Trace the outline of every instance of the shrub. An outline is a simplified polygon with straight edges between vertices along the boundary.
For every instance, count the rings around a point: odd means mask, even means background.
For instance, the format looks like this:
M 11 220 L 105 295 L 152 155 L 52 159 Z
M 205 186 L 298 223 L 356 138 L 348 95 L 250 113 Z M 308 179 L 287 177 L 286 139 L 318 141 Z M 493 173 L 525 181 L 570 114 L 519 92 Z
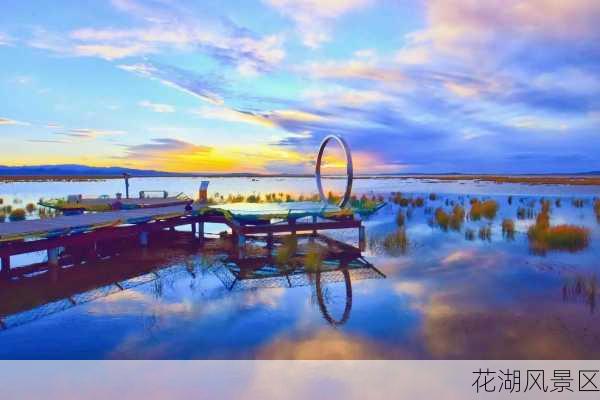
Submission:
M 26 213 L 24 209 L 14 209 L 9 215 L 9 220 L 12 221 L 21 221 L 26 219 Z
M 502 223 L 502 230 L 503 234 L 506 238 L 510 240 L 514 240 L 515 234 L 515 224 L 513 220 L 511 219 L 504 219 Z
M 473 200 L 471 204 L 470 216 L 472 220 L 476 221 L 481 219 L 483 217 L 490 220 L 494 219 L 498 211 L 499 207 L 496 201 L 492 200 L 487 200 L 482 202 L 476 199 Z

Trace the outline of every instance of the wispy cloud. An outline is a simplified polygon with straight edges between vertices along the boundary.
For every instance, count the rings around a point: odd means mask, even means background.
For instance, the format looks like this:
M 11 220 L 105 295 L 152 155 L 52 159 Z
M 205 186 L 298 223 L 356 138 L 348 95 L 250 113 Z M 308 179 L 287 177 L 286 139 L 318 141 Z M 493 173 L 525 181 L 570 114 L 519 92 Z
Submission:
M 175 107 L 171 105 L 167 104 L 155 103 L 145 100 L 144 100 L 140 102 L 139 101 L 139 106 L 152 110 L 153 112 L 160 113 L 171 113 L 175 112 Z
M 142 63 L 126 65 L 119 65 L 120 69 L 156 80 L 165 85 L 172 87 L 199 98 L 209 103 L 218 105 L 223 104 L 223 100 L 215 91 L 221 89 L 220 84 L 215 82 L 217 79 L 213 77 L 202 77 L 188 71 L 175 67 L 150 63 Z
M 8 118 L 4 118 L 0 117 L 0 126 L 18 125 L 25 126 L 30 125 L 29 123 L 20 121 L 14 120 Z
M 265 0 L 265 2 L 295 22 L 298 32 L 302 39 L 303 44 L 312 48 L 319 48 L 323 43 L 331 40 L 331 27 L 334 23 L 335 19 L 345 14 L 365 7 L 371 4 L 372 0 Z
M 100 137 L 105 137 L 119 135 L 123 135 L 127 133 L 125 131 L 117 130 L 102 130 L 86 128 L 74 128 L 76 129 L 71 129 L 65 132 L 57 132 L 54 134 L 65 136 L 76 139 L 90 140 L 99 138 Z

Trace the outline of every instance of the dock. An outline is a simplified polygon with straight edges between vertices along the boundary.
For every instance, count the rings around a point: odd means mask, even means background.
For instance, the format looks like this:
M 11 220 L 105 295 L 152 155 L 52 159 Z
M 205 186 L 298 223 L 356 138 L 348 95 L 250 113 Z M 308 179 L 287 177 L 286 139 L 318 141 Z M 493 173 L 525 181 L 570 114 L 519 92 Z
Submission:
M 302 203 L 265 203 L 242 207 L 238 204 L 209 206 L 205 204 L 181 205 L 157 208 L 146 208 L 62 216 L 54 218 L 22 221 L 0 224 L 0 276 L 6 278 L 11 276 L 11 256 L 42 251 L 47 251 L 47 264 L 51 267 L 58 267 L 61 263 L 61 254 L 66 247 L 77 247 L 93 251 L 98 242 L 131 239 L 142 247 L 151 246 L 151 235 L 157 232 L 188 226 L 196 238 L 201 241 L 205 238 L 205 223 L 214 223 L 226 225 L 229 229 L 235 247 L 243 248 L 247 237 L 256 235 L 268 237 L 277 234 L 293 234 L 308 232 L 316 235 L 321 230 L 358 229 L 360 242 L 364 241 L 364 230 L 360 219 L 346 209 L 318 202 L 306 202 Z

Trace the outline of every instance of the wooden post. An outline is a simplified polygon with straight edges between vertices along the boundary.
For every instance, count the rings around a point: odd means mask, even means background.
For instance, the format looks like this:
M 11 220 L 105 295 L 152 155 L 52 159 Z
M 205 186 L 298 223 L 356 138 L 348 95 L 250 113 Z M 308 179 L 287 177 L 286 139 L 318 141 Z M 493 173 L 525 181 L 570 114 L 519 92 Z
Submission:
M 143 247 L 147 247 L 149 242 L 149 233 L 144 231 L 145 232 L 141 232 L 139 236 L 140 245 Z
M 10 256 L 6 255 L 8 256 L 3 256 L 1 259 L 1 264 L 0 275 L 2 278 L 6 278 L 9 276 L 10 266 Z
M 359 228 L 359 247 L 360 251 L 364 251 L 366 248 L 366 233 L 365 228 L 362 224 Z
M 204 236 L 205 230 L 204 222 L 202 221 L 198 223 L 198 235 L 200 240 L 204 240 Z
M 60 248 L 52 248 L 47 250 L 48 258 L 48 262 L 50 266 L 54 267 L 58 267 L 59 263 L 59 260 Z
M 195 222 L 191 224 L 191 230 L 192 234 L 194 237 L 195 238 L 196 236 L 197 226 Z

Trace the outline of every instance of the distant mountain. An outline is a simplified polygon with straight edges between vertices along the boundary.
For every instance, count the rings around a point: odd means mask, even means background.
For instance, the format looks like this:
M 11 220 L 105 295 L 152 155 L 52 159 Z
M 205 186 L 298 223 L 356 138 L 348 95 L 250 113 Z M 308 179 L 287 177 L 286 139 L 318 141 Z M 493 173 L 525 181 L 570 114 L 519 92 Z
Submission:
M 174 173 L 152 170 L 145 170 L 117 167 L 94 167 L 72 164 L 66 164 L 62 165 L 50 165 L 28 166 L 0 166 L 0 176 L 121 176 L 124 172 L 137 177 L 160 176 L 180 176 L 184 175 L 188 176 L 191 174 L 184 174 Z

